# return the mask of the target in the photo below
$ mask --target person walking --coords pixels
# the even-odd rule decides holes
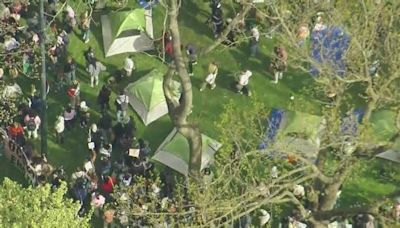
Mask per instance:
[[[64,137],[65,123],[63,115],[58,115],[55,123],[55,127],[54,127],[56,135],[56,139],[57,143],[63,144],[64,142]]]
[[[277,81],[283,78],[283,72],[286,71],[287,67],[287,53],[285,49],[281,46],[276,46],[274,49],[275,56],[272,61],[270,65],[270,67],[274,75],[274,79],[273,83],[276,84],[279,82]]]
[[[85,11],[81,16],[81,28],[83,33],[83,37],[82,37],[85,43],[88,43],[90,40],[90,25],[91,19],[88,11]]]
[[[251,92],[249,86],[248,87],[250,77],[252,76],[252,72],[248,70],[245,70],[241,71],[238,77],[238,81],[236,86],[237,90],[238,93],[243,94],[243,91],[245,91],[249,97],[250,95],[251,97]]]
[[[93,88],[95,84],[97,86],[99,82],[99,74],[107,69],[102,63],[95,58],[94,57],[94,62],[90,63],[88,66],[87,71],[89,72],[91,81],[91,87]]]
[[[128,77],[132,75],[132,71],[135,70],[135,66],[134,62],[132,58],[132,55],[129,56],[124,59],[124,68],[123,68],[125,72],[125,75]]]
[[[216,87],[216,83],[215,82],[218,72],[218,66],[215,62],[211,62],[208,67],[208,74],[203,83],[201,86],[200,91],[202,91],[207,87],[205,86],[210,85],[212,90],[213,89]]]

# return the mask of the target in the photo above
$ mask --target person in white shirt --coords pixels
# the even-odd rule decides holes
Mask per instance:
[[[248,70],[244,70],[242,71],[241,71],[238,77],[238,81],[236,86],[237,90],[238,93],[243,94],[243,91],[244,89],[248,96],[251,96],[251,93],[248,85],[250,77],[252,76],[252,72]]]
[[[89,72],[91,80],[91,87],[94,87],[95,84],[97,86],[99,82],[99,75],[102,71],[106,71],[107,68],[100,62],[95,59],[94,60],[94,61],[88,65],[87,71]]]
[[[124,66],[123,68],[125,72],[127,77],[131,76],[132,75],[132,71],[135,70],[135,65],[132,59],[132,56],[129,56],[124,59]]]
[[[64,135],[63,135],[65,128],[64,117],[61,115],[59,115],[56,120],[54,130],[55,128],[57,143],[61,143],[61,145],[64,141]]]

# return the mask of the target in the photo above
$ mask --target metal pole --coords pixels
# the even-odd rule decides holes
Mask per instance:
[[[45,46],[46,38],[45,29],[44,6],[44,0],[40,0],[39,2],[40,8],[40,38],[41,60],[41,98],[42,102],[41,113],[41,153],[42,156],[47,156],[47,151],[48,147],[47,142],[47,112],[46,114],[47,101],[46,94],[47,96],[46,81],[46,50]]]

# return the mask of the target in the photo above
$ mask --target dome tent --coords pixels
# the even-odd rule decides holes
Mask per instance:
[[[132,107],[141,118],[145,125],[147,125],[168,113],[168,109],[164,94],[163,87],[163,73],[155,69],[143,77],[138,80],[134,82],[129,84],[125,89],[125,93],[129,98],[129,102]],[[173,84],[174,90],[175,98],[178,102],[180,95],[180,90],[179,92],[180,85],[177,81],[173,81],[174,85]]]
[[[181,134],[180,134],[175,127],[159,147],[152,158],[152,159],[161,163],[171,168],[184,175],[188,175],[189,167],[189,159],[190,153],[189,144],[186,138]],[[221,144],[215,140],[203,134],[202,135],[202,160],[201,169],[208,167],[213,161],[215,153],[221,148]]]
[[[106,57],[122,53],[131,52],[137,52],[150,50],[154,49],[153,40],[152,10],[135,9],[130,11],[113,12],[106,15],[101,15],[102,32],[104,51]]]

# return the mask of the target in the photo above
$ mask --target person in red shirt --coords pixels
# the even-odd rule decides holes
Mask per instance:
[[[8,133],[11,139],[15,140],[15,141],[18,145],[23,146],[25,140],[24,137],[24,130],[21,124],[17,122],[14,122],[13,124],[8,127]]]
[[[104,192],[109,194],[113,192],[114,185],[115,185],[117,181],[115,177],[110,176],[106,176],[108,177],[105,177],[101,186],[101,187]]]

